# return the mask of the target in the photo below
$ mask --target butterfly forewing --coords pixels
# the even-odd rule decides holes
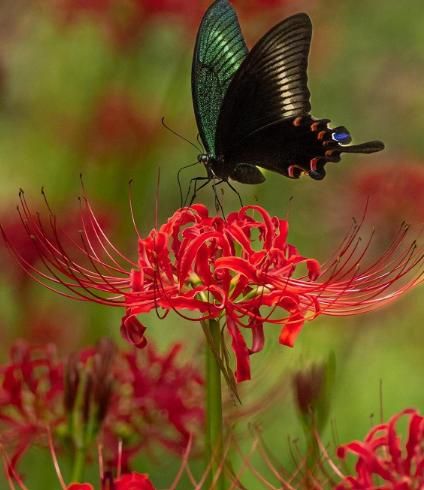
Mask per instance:
[[[242,35],[239,23],[235,12],[227,0],[217,0],[211,6],[203,17],[198,33],[195,46],[192,69],[192,92],[195,116],[202,141],[208,154],[215,155],[215,144],[217,124],[223,100],[228,87],[234,75],[247,55],[248,51]]]
[[[307,85],[307,64],[312,32],[311,21],[307,15],[301,13],[288,18],[276,26],[259,41],[248,55],[233,78],[225,95],[218,121],[216,140],[216,148],[218,155],[224,155],[254,133],[289,118],[308,114],[311,108],[309,99],[310,95]]]

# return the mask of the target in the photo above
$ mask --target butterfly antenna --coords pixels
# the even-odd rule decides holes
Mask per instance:
[[[203,144],[201,140],[200,133],[197,133],[196,139],[201,149],[202,147],[203,151],[204,152],[205,152]]]
[[[199,153],[202,153],[202,149],[186,138],[169,127],[165,122],[165,118],[163,117],[162,116],[161,122],[163,127],[169,131],[176,136],[185,141],[195,148]]]

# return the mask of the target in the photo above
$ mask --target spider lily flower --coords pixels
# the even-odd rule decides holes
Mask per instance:
[[[148,475],[134,472],[132,473],[125,474],[115,479],[108,479],[103,481],[100,490],[156,490],[149,478]],[[95,490],[93,485],[86,483],[72,483],[63,490]]]
[[[201,3],[194,5],[190,0],[131,0],[124,2],[117,0],[61,0],[57,2],[51,2],[66,23],[74,23],[81,19],[90,19],[99,25],[115,48],[124,49],[129,49],[135,46],[143,38],[149,27],[154,21],[168,19],[181,24],[190,33],[202,11]]]
[[[145,153],[149,146],[155,142],[155,126],[151,121],[155,112],[153,108],[149,111],[145,106],[143,113],[138,107],[137,102],[129,91],[109,86],[98,99],[92,112],[86,124],[81,128],[75,127],[78,140],[82,140],[82,144],[78,143],[81,151],[88,159],[103,163],[112,159],[123,161],[129,165],[139,160]],[[78,132],[83,132],[82,136]]]
[[[45,426],[48,425],[54,430],[62,424],[65,419],[62,406],[62,396],[64,387],[63,378],[63,365],[59,360],[54,346],[48,345],[42,348],[32,347],[23,342],[17,342],[11,349],[9,362],[0,366],[0,443],[12,451],[10,466],[15,467],[20,458],[31,444],[38,443],[45,432]]]
[[[381,161],[371,169],[362,167],[352,172],[349,189],[346,196],[349,211],[354,212],[362,208],[364,202],[368,200],[367,211],[368,220],[382,227],[392,229],[399,221],[404,220],[410,223],[422,223],[424,219],[424,197],[422,191],[424,184],[424,167],[423,162],[402,157],[401,176],[399,176],[399,159]]]
[[[422,489],[424,485],[424,417],[415,410],[407,409],[392,417],[388,423],[377,425],[371,430],[363,441],[354,441],[338,448],[337,454],[339,458],[344,458],[350,453],[357,457],[354,475],[345,477],[341,483],[336,486],[336,490],[374,490],[388,488],[403,490]],[[402,441],[401,435],[397,431],[397,423],[405,418],[408,422],[408,426],[406,439]]]
[[[14,244],[16,250],[26,263],[33,265],[38,261],[38,254],[26,231],[23,227],[18,215],[13,211],[15,210],[8,207],[2,210],[0,220],[4,227],[7,228],[10,239]],[[22,290],[25,286],[28,280],[28,275],[20,268],[16,268],[10,262],[10,256],[2,250],[0,252],[0,264],[3,274],[7,274],[8,283],[15,283]]]
[[[123,255],[103,231],[88,201],[84,199],[80,237],[76,239],[66,232],[59,232],[55,216],[50,212],[47,224],[30,208],[22,192],[20,210],[23,226],[33,242],[44,268],[37,268],[20,255],[4,229],[3,237],[23,268],[36,280],[50,289],[70,298],[124,308],[126,313],[122,321],[121,334],[137,347],[144,347],[146,327],[139,321],[138,316],[153,310],[162,311],[164,317],[172,310],[191,321],[223,320],[230,338],[237,364],[235,374],[237,381],[250,379],[249,356],[262,350],[264,343],[264,328],[265,324],[276,325],[280,331],[278,337],[279,343],[292,348],[306,320],[312,320],[320,315],[345,316],[368,312],[390,303],[422,281],[424,257],[422,248],[415,243],[406,244],[407,226],[403,226],[385,252],[373,260],[365,260],[372,239],[363,243],[359,235],[360,226],[355,224],[332,258],[322,265],[315,259],[302,256],[295,246],[288,243],[288,221],[271,215],[261,206],[246,206],[226,217],[210,216],[206,207],[199,204],[177,210],[166,223],[142,237],[137,229],[138,259],[132,260]]]
[[[388,422],[376,425],[362,441],[357,440],[339,447],[336,452],[336,456],[332,456],[322,442],[317,432],[313,432],[319,451],[319,457],[313,467],[309,466],[307,455],[302,457],[302,453],[296,453],[299,457],[296,462],[296,469],[290,472],[274,462],[279,460],[276,455],[272,455],[263,443],[260,434],[256,431],[252,447],[260,456],[272,475],[278,482],[278,488],[289,490],[313,489],[319,490],[421,490],[424,485],[424,417],[415,409],[405,409],[391,418]],[[251,467],[250,458],[245,457],[243,461],[247,469],[252,469],[252,474],[262,481],[264,488],[277,488],[274,482]],[[346,474],[345,465],[341,464],[348,454],[353,455],[356,459],[355,469],[352,475]],[[402,430],[407,422],[406,432]],[[398,430],[398,423],[403,428]]]
[[[181,345],[176,344],[163,354],[157,352],[151,344],[143,351],[117,350],[112,342],[104,339],[95,347],[87,348],[72,356],[65,362],[57,356],[54,346],[35,347],[19,341],[12,349],[9,362],[0,366],[0,442],[11,455],[10,468],[15,468],[20,458],[30,445],[38,444],[45,445],[46,426],[53,432],[57,441],[62,445],[77,444],[84,439],[88,447],[98,434],[102,443],[106,464],[115,463],[120,440],[124,443],[119,458],[121,467],[127,471],[132,458],[141,451],[159,446],[180,454],[184,451],[192,434],[197,433],[203,422],[203,411],[201,407],[203,394],[202,379],[195,368],[188,363],[182,364],[179,359]]]

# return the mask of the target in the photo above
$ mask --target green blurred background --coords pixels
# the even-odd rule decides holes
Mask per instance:
[[[110,9],[102,11],[102,1],[0,1],[0,214],[7,223],[13,222],[19,187],[24,189],[31,204],[41,209],[40,189],[43,185],[59,220],[71,220],[81,191],[79,176],[82,172],[86,189],[98,213],[104,218],[114,242],[135,258],[136,240],[132,229],[128,203],[128,180],[133,179],[133,201],[139,228],[146,233],[153,226],[155,199],[159,200],[159,222],[165,221],[180,204],[176,176],[179,168],[196,160],[196,150],[161,127],[162,115],[170,127],[194,141],[196,137],[190,86],[191,58],[197,26],[208,2],[168,2],[147,2],[142,15],[134,19],[137,1],[116,0]],[[314,116],[331,118],[333,126],[346,125],[357,142],[381,138],[387,145],[384,154],[359,157],[346,155],[340,164],[327,164],[327,177],[320,183],[305,177],[296,182],[274,174],[260,187],[238,187],[245,203],[261,203],[271,214],[290,217],[290,240],[304,255],[326,260],[349,229],[352,216],[360,217],[370,197],[367,226],[376,228],[375,248],[383,247],[403,219],[419,226],[424,218],[424,90],[424,8],[421,0],[375,0],[371,2],[321,0],[268,2],[240,0],[236,5],[249,47],[268,27],[292,12],[307,11],[313,19],[314,29],[309,74]],[[260,423],[266,440],[284,466],[292,467],[286,437],[303,438],[290,391],[292,372],[335,353],[337,367],[330,417],[336,422],[341,443],[363,437],[372,424],[379,420],[381,380],[385,418],[410,405],[421,410],[424,404],[423,378],[424,307],[420,288],[382,311],[354,318],[320,318],[306,326],[293,350],[278,346],[278,330],[268,326],[266,350],[252,359],[253,380],[240,387],[243,400],[248,404],[278,386],[282,394],[277,403],[250,419]],[[87,304],[77,304],[52,294],[22,277],[12,259],[2,250],[0,284],[0,357],[4,360],[13,341],[20,337],[39,342],[57,342],[60,352],[66,353],[108,334],[119,341],[119,323],[122,312]],[[187,343],[186,356],[197,355],[201,366],[201,329],[173,315],[160,322],[153,312],[146,321],[149,338],[163,348],[176,339]],[[136,469],[148,472],[159,487],[169,481],[178,465],[178,458],[169,456],[154,462],[140,456],[136,461]],[[45,489],[45,465],[34,463],[51,461],[48,453],[33,452],[24,471],[33,490]],[[238,201],[230,191],[223,197],[226,211],[237,208]],[[198,198],[213,209],[213,194],[207,187]],[[248,482],[247,489],[262,488],[258,482]],[[185,172],[184,182],[200,171]],[[328,430],[323,440],[332,439]]]

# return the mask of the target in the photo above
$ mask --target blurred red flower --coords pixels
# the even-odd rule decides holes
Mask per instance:
[[[250,378],[249,356],[262,350],[264,343],[264,325],[268,323],[280,326],[279,343],[292,347],[306,320],[311,320],[322,314],[338,316],[351,315],[373,310],[392,301],[422,280],[423,252],[415,243],[404,247],[407,230],[403,227],[385,253],[368,265],[362,265],[371,242],[362,245],[357,224],[341,245],[333,258],[321,268],[317,260],[303,257],[294,246],[287,243],[288,221],[269,215],[261,206],[248,206],[223,218],[209,215],[205,206],[196,205],[178,210],[160,229],[153,229],[145,239],[138,234],[138,261],[132,261],[119,252],[102,231],[88,202],[83,218],[86,244],[77,246],[71,239],[72,250],[66,247],[67,234],[58,234],[55,217],[49,220],[53,230],[54,241],[49,240],[38,216],[31,212],[23,196],[21,196],[24,224],[46,266],[47,271],[37,270],[14,251],[23,268],[41,283],[67,297],[126,308],[121,328],[124,337],[138,347],[145,347],[145,328],[135,316],[162,307],[165,315],[173,310],[194,322],[224,318],[237,362],[236,379],[242,381]],[[242,332],[250,332],[252,339],[249,347]],[[13,242],[4,234],[9,247],[13,250]],[[69,291],[57,289],[61,284]],[[104,249],[102,254],[92,251]]]
[[[155,490],[147,475],[146,474],[132,473],[123,475],[118,479],[114,482],[116,490]]]
[[[424,185],[424,163],[403,157],[401,159],[380,161],[372,169],[361,167],[351,175],[348,193],[350,204],[350,212],[356,213],[362,209],[367,201],[367,215],[369,220],[382,227],[392,228],[402,221],[410,223],[422,223],[424,219],[424,195],[423,191]]]
[[[146,474],[142,474],[133,472],[129,474],[125,474],[118,478],[113,481],[112,486],[107,485],[101,485],[101,490],[155,490],[155,488]],[[91,484],[83,483],[73,483],[68,486],[66,490],[94,490],[94,488]]]
[[[119,465],[127,471],[131,458],[142,449],[153,448],[156,443],[172,451],[181,452],[186,448],[191,434],[196,432],[203,422],[202,397],[202,379],[195,368],[188,363],[182,364],[178,357],[182,347],[177,344],[164,354],[158,354],[151,344],[144,352],[116,351],[111,341],[99,343],[95,348],[85,349],[76,355],[70,357],[66,364],[58,359],[53,346],[33,347],[19,341],[12,349],[9,362],[0,366],[0,442],[12,452],[11,467],[15,467],[18,460],[30,444],[45,442],[46,428],[50,427],[56,433],[56,439],[69,442],[73,435],[67,432],[71,426],[68,420],[76,420],[76,415],[85,420],[89,413],[95,413],[103,444],[107,463],[115,465],[119,456]],[[118,455],[119,440],[123,442],[123,451]],[[82,389],[83,396],[77,394]]]
[[[63,364],[58,360],[55,348],[51,344],[43,347],[30,347],[24,342],[17,342],[11,349],[9,362],[0,366],[0,441],[6,448],[12,445],[13,455],[11,461],[11,467],[15,466],[18,460],[31,443],[39,443],[40,436],[45,434],[46,424],[54,429],[64,421],[62,402],[64,385],[63,380]]]
[[[66,22],[71,23],[75,22],[82,18],[90,17],[102,26],[106,34],[117,48],[127,48],[133,46],[143,35],[152,22],[157,21],[171,20],[185,27],[191,36],[200,22],[202,16],[211,3],[207,0],[199,0],[195,2],[188,0],[55,0],[56,7]],[[289,0],[235,0],[233,3],[241,15],[247,18],[259,15],[265,16],[272,13],[278,8],[283,8],[290,4]]]
[[[101,25],[107,35],[115,46],[119,48],[127,48],[133,46],[144,34],[150,22],[156,19],[164,20],[164,18],[169,18],[177,21],[191,29],[197,22],[204,9],[202,2],[193,2],[189,0],[56,0],[56,6],[66,22],[74,23],[82,17],[90,17]]]
[[[396,490],[421,490],[424,486],[424,418],[416,410],[407,409],[392,417],[387,424],[378,425],[369,432],[364,441],[354,441],[339,448],[337,453],[340,458],[345,458],[347,453],[354,454],[357,458],[354,476],[346,476],[344,480],[336,486],[336,490],[342,490],[346,489],[365,490],[391,489]],[[408,430],[406,440],[402,441],[401,436],[397,431],[397,424],[402,419],[408,419]]]
[[[41,257],[34,243],[33,238],[23,224],[22,216],[16,212],[16,205],[12,206],[5,206],[0,212],[0,222],[4,228],[8,229],[8,235],[13,242],[16,250],[26,263],[31,267],[35,266]],[[79,206],[71,206],[61,210],[62,219],[58,231],[72,230],[74,232],[73,239],[78,240],[83,223],[81,219],[86,211]],[[8,279],[19,288],[21,294],[22,292],[22,287],[26,286],[29,278],[28,274],[21,268],[16,268],[10,261],[10,255],[4,253],[4,249],[0,249],[0,266],[3,271],[8,274]],[[113,210],[101,205],[96,218],[103,230],[111,231],[116,223],[116,218]],[[54,240],[53,230],[46,229],[46,239]],[[90,235],[91,239],[94,244],[94,238],[93,234],[95,230],[86,230]]]
[[[25,229],[22,225],[22,221],[13,209],[4,209],[1,214],[0,221],[4,227],[8,229],[8,234],[15,245],[14,245],[20,256],[22,256],[26,263],[33,266],[39,259],[39,254],[30,237]],[[3,272],[8,275],[8,279],[14,281],[20,288],[23,287],[29,278],[28,274],[21,268],[16,268],[10,262],[10,257],[8,254],[4,254],[4,250],[1,250],[0,257],[0,266]]]
[[[111,89],[98,99],[90,120],[84,130],[84,139],[82,143],[82,149],[89,157],[103,162],[107,158],[114,157],[129,163],[135,163],[146,150],[146,146],[151,144],[154,136],[154,125],[148,121],[148,114],[143,115],[137,107],[137,102],[126,92],[122,90]]]
[[[71,483],[71,484],[67,486],[66,490],[94,490],[94,488],[91,484],[85,483]]]

